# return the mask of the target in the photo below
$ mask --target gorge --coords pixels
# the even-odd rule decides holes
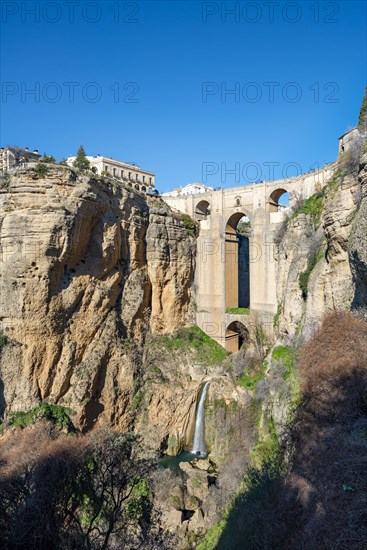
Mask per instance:
[[[347,462],[352,450],[361,462],[335,477],[339,483],[329,500],[349,499],[356,518],[350,538],[342,518],[333,530],[341,548],[362,548],[366,539],[362,508],[366,502],[365,467],[367,412],[362,396],[367,387],[366,312],[367,302],[367,154],[365,126],[361,124],[350,148],[326,169],[325,181],[315,181],[303,197],[295,193],[287,212],[262,212],[257,226],[255,211],[250,238],[261,242],[261,230],[271,237],[271,273],[264,274],[257,263],[250,285],[259,287],[247,311],[227,312],[224,289],[215,290],[226,270],[212,253],[204,279],[202,239],[209,236],[208,220],[195,220],[158,197],[145,194],[113,179],[51,162],[42,173],[36,168],[20,168],[1,179],[1,317],[0,410],[2,418],[3,464],[11,464],[12,438],[33,437],[37,424],[56,425],[50,430],[52,442],[72,437],[65,432],[77,433],[70,448],[106,429],[117,434],[132,434],[142,443],[135,456],[177,457],[185,450],[193,455],[173,468],[158,469],[151,463],[132,479],[149,479],[151,493],[140,483],[138,493],[151,502],[164,532],[160,543],[139,541],[146,548],[210,549],[239,548],[331,548],[330,533],[319,521],[320,514],[329,519],[336,511],[326,502],[331,482],[315,457],[333,459],[329,444],[333,437],[345,454],[337,459]],[[242,338],[239,351],[226,348],[226,330],[232,323]],[[11,512],[4,505],[0,521],[4,527],[6,514],[20,514],[31,493]],[[219,310],[220,335],[204,327]],[[5,494],[14,473],[8,465],[0,481]],[[286,534],[281,530],[282,505],[290,516]],[[4,547],[14,547],[13,533],[4,529]],[[117,529],[109,548],[123,547]],[[73,548],[71,541],[61,538],[60,548]],[[248,213],[245,198],[237,214]],[[215,226],[224,243],[226,230]],[[254,205],[261,188],[254,186]],[[125,547],[134,548],[135,539]]]

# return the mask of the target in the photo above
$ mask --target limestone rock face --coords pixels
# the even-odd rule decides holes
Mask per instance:
[[[74,421],[85,430],[100,422],[107,422],[122,429],[128,428],[131,423],[130,400],[146,334],[163,334],[192,323],[191,287],[194,269],[195,247],[194,238],[188,234],[178,214],[174,213],[160,198],[142,195],[125,186],[76,174],[68,168],[51,166],[43,180],[32,170],[20,170],[12,176],[9,185],[0,189],[1,211],[1,329],[9,342],[2,350],[0,362],[0,411],[28,410],[42,400],[72,407],[77,413]]]
[[[336,172],[333,182],[326,186],[320,220],[315,226],[311,216],[302,213],[292,217],[276,252],[277,270],[277,293],[280,312],[279,333],[284,337],[302,334],[307,339],[316,330],[325,314],[337,310],[344,310],[353,307],[366,305],[367,289],[367,177],[366,163],[362,163],[358,174],[341,177]],[[307,299],[302,293],[300,285],[300,273],[307,271],[309,259],[313,257],[317,260],[310,272],[307,287]]]
[[[351,233],[349,241],[349,254],[351,269],[355,290],[353,304],[356,307],[361,307],[366,305],[367,301],[367,153],[362,158],[361,169],[359,175],[359,188],[357,191],[358,195],[357,199],[360,200],[360,205],[352,224]]]

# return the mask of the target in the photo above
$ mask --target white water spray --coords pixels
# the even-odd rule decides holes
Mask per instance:
[[[207,453],[205,442],[204,427],[204,407],[209,384],[209,382],[206,382],[202,390],[199,402],[197,408],[196,412],[195,425],[194,438],[193,445],[191,451],[194,454],[198,456],[205,457]]]

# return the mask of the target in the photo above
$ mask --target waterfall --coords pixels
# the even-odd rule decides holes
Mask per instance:
[[[193,445],[190,452],[198,456],[205,457],[207,453],[205,442],[204,429],[204,407],[209,384],[209,382],[206,382],[202,390],[199,402],[197,407],[195,421],[195,427]]]

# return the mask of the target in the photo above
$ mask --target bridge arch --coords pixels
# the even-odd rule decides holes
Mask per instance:
[[[278,211],[289,206],[289,194],[287,190],[283,188],[279,188],[272,191],[269,198],[269,211],[270,213]]]
[[[195,213],[195,218],[200,221],[206,219],[207,217],[210,213],[210,203],[206,200],[202,200],[197,203],[194,211]]]
[[[235,353],[240,350],[243,345],[244,344],[249,341],[249,334],[247,328],[239,321],[233,321],[228,325],[226,329],[225,342],[225,347],[227,352],[231,353]]]
[[[227,232],[236,233],[238,225],[241,220],[243,220],[250,224],[250,218],[248,214],[243,210],[239,211],[237,211],[231,214],[225,223],[225,232]]]
[[[250,221],[247,215],[243,212],[235,212],[227,220],[225,231],[225,305],[226,309],[239,308],[248,308],[250,305],[250,263],[249,259],[250,245],[249,241],[250,229]]]

